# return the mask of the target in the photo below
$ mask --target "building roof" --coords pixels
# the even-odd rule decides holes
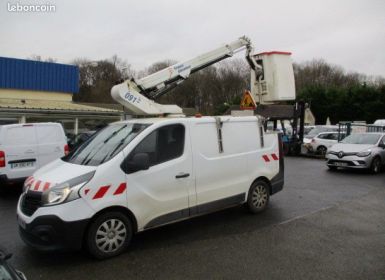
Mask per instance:
[[[78,104],[73,102],[64,101],[48,100],[30,100],[8,99],[0,99],[0,108],[2,111],[6,110],[22,112],[34,112],[41,113],[55,111],[65,113],[73,112],[76,113],[83,113],[106,114],[121,115],[122,111],[111,109],[104,108],[85,105]]]
[[[78,104],[88,106],[97,107],[107,109],[111,109],[121,111],[123,111],[123,105],[116,103],[99,103],[81,102],[76,102],[76,104]]]
[[[48,62],[44,62],[12,58],[0,57],[0,88],[30,90],[55,92],[76,93],[79,91],[79,68],[74,65],[68,65]]]

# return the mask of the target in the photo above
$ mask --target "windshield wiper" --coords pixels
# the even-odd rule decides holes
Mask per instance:
[[[123,126],[119,129],[116,131],[114,131],[106,140],[105,139],[103,143],[105,144],[117,134],[122,130],[128,126],[126,125]]]
[[[121,139],[112,151],[111,153],[107,154],[106,155],[101,161],[100,163],[104,163],[107,158],[110,158],[114,156],[116,151],[124,144],[126,139],[130,136],[130,134],[134,133],[138,133],[139,131],[140,130],[134,131],[134,126],[133,129],[127,133],[127,135]]]
[[[106,161],[107,157],[108,159],[112,157],[116,151],[116,149],[117,151],[119,147],[123,145],[125,141],[124,140],[123,138],[116,146],[111,153],[105,155],[105,156],[100,162],[100,164],[104,163]]]

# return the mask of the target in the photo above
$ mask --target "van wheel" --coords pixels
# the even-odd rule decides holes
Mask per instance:
[[[375,157],[372,161],[371,168],[370,166],[370,171],[374,174],[376,174],[380,172],[381,168],[381,161],[379,157]]]
[[[269,191],[269,187],[268,183],[262,180],[256,180],[252,185],[249,190],[247,202],[247,207],[250,212],[255,213],[259,213],[266,209],[267,206],[269,202],[270,193]]]
[[[92,256],[98,259],[104,259],[116,256],[120,254],[128,247],[133,235],[132,224],[127,216],[120,212],[106,212],[95,219],[90,225],[86,234],[85,244],[88,251]]]

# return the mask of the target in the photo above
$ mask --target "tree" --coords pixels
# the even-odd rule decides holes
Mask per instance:
[[[325,124],[327,117],[330,117],[332,123],[337,123],[341,121],[365,121],[371,124],[375,119],[384,118],[385,99],[384,80],[382,77],[370,77],[357,73],[346,73],[341,67],[329,64],[323,60],[314,60],[312,61],[294,65],[297,94],[298,100],[302,99],[311,105],[311,109],[315,116],[317,124]]]
[[[79,93],[73,96],[73,100],[78,102],[111,103],[115,103],[110,94],[111,89],[114,84],[134,75],[134,72],[128,63],[114,55],[111,59],[94,61],[84,58],[78,58],[72,62],[79,67]]]

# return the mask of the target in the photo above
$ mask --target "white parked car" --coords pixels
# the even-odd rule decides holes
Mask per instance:
[[[244,203],[252,213],[262,212],[268,205],[269,197],[282,189],[284,182],[284,164],[280,136],[276,133],[264,133],[258,117],[224,117],[135,119],[110,124],[66,157],[57,160],[38,170],[25,183],[25,190],[18,202],[17,213],[21,237],[29,245],[40,250],[52,250],[62,248],[78,249],[84,247],[94,256],[99,259],[111,257],[120,254],[129,244],[134,233]]]
[[[317,135],[311,139],[306,139],[305,146],[308,150],[309,152],[313,152],[317,153],[321,155],[325,155],[328,149],[333,145],[337,143],[338,143],[338,137],[339,133],[337,132],[322,132]],[[346,135],[342,134],[341,133],[341,141],[345,136]]]
[[[317,125],[306,134],[304,136],[304,144],[310,143],[313,138],[323,132],[338,132],[339,127],[335,125]]]
[[[32,175],[38,169],[58,158],[62,157],[68,152],[68,148],[64,131],[60,123],[29,123],[27,124],[18,124],[4,125],[0,126],[0,188],[5,185],[24,181],[27,177]]]
[[[355,134],[351,134],[338,144],[332,146],[326,155],[327,165],[331,170],[335,170],[340,167],[342,168],[355,169],[368,169],[375,174],[380,172],[385,166],[385,133],[357,133]]]

